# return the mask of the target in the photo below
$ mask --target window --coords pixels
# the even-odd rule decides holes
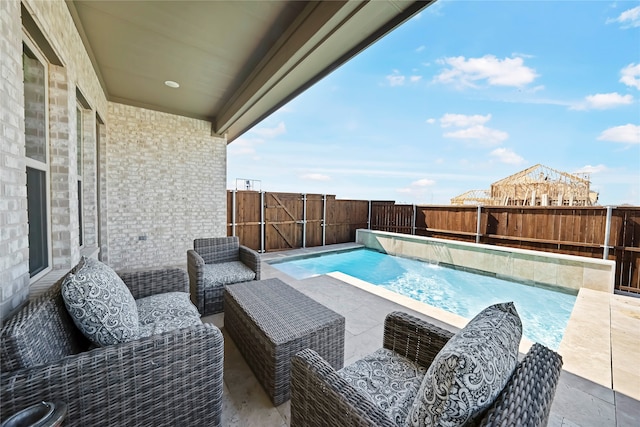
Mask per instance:
[[[51,256],[49,232],[50,215],[48,209],[49,201],[48,122],[48,71],[46,61],[26,37],[23,46],[23,70],[25,121],[25,145],[27,184],[27,203],[29,230],[29,271],[32,278],[43,274],[50,269],[50,260]]]
[[[83,110],[79,105],[76,108],[76,119],[77,141],[77,179],[78,201],[78,224],[79,246],[82,247],[84,235],[83,226],[83,177]]]

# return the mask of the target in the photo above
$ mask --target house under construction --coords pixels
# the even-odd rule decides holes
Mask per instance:
[[[590,190],[589,173],[574,174],[558,171],[543,165],[538,164],[492,184],[490,190],[471,190],[451,199],[451,205],[478,205],[501,206],[592,206],[597,204],[598,193]]]

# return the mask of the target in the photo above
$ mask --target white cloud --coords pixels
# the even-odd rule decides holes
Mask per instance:
[[[612,93],[590,95],[585,97],[585,101],[570,108],[572,109],[579,110],[589,110],[594,109],[603,110],[633,103],[633,95],[621,95],[616,92]]]
[[[483,125],[491,119],[491,113],[485,116],[479,115],[467,115],[447,113],[442,116],[440,120],[441,127],[445,128],[453,126],[456,127],[468,127],[476,125]]]
[[[270,128],[265,127],[252,129],[250,132],[263,138],[269,139],[274,138],[279,135],[286,133],[286,128],[284,122],[280,122],[276,127]]]
[[[640,126],[631,124],[627,124],[620,126],[614,127],[607,129],[600,134],[597,139],[604,141],[616,142],[632,144],[640,144]]]
[[[416,52],[420,52],[425,50],[426,48],[426,46],[423,45],[419,46],[417,49],[416,47]]]
[[[414,181],[407,187],[401,188],[396,189],[396,192],[406,194],[411,194],[411,195],[423,197],[429,189],[429,187],[435,187],[436,181],[427,178],[423,178],[418,180]]]
[[[228,154],[233,155],[255,155],[257,151],[256,147],[264,143],[266,139],[271,139],[276,137],[279,135],[286,133],[286,127],[284,122],[279,122],[276,126],[271,128],[267,127],[260,127],[251,129],[246,135],[255,135],[255,137],[240,137],[231,143],[228,148]]]
[[[321,181],[329,181],[331,178],[327,175],[322,174],[318,173],[308,173],[310,174],[305,174],[299,177],[304,180]]]
[[[436,181],[424,178],[419,180],[418,180],[411,183],[412,186],[422,187],[435,185],[435,182]]]
[[[573,173],[577,174],[587,173],[589,174],[603,172],[607,170],[608,168],[604,165],[600,164],[595,166],[590,165],[586,165],[580,168]]]
[[[640,90],[640,63],[636,65],[636,64],[632,63],[626,67],[621,70],[621,74],[622,76],[619,81],[624,84],[635,88]]]
[[[446,133],[443,136],[447,138],[462,139],[473,139],[483,141],[492,144],[498,144],[508,139],[509,135],[506,132],[486,127],[482,125],[476,125],[468,128]]]
[[[387,81],[389,82],[390,86],[400,86],[404,85],[405,81],[405,76],[400,74],[399,70],[394,70],[392,74],[386,76]]]
[[[484,116],[480,115],[469,115],[446,113],[440,119],[440,124],[442,128],[456,127],[461,129],[445,133],[443,137],[448,138],[474,140],[478,140],[492,144],[498,144],[508,139],[509,135],[505,132],[484,126],[492,118],[491,113]]]
[[[228,147],[228,153],[235,155],[252,155],[256,154],[256,146],[262,144],[264,141],[258,138],[250,138],[240,137],[232,142]]]
[[[530,59],[535,57],[534,55],[523,53],[517,52],[515,52],[510,56],[514,57],[518,57]]]
[[[513,151],[509,149],[505,148],[497,148],[489,154],[494,157],[499,161],[503,163],[516,165],[524,163],[524,159]]]
[[[619,23],[623,29],[634,28],[640,27],[640,6],[634,7],[623,12],[616,18],[611,18],[607,19],[606,23]]]
[[[433,124],[436,123],[436,119],[432,118],[430,118],[425,121],[429,124]]]
[[[450,57],[439,60],[440,64],[451,67],[444,70],[433,79],[438,83],[453,84],[464,87],[477,87],[475,82],[486,81],[489,85],[502,86],[522,87],[532,82],[538,77],[535,70],[524,65],[524,61],[522,57],[507,58],[501,60],[492,55],[486,55],[480,58]]]
[[[395,86],[403,86],[406,82],[413,83],[417,83],[422,79],[422,75],[412,75],[408,77],[402,74],[401,74],[399,70],[393,70],[392,74],[385,76],[390,86],[394,87]]]

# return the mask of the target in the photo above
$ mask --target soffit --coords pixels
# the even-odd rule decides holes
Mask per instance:
[[[348,1],[305,2],[294,1],[111,1],[88,0],[66,2],[108,97],[110,101],[211,121],[213,134],[227,133],[230,142],[292,98],[424,7],[430,2],[381,0],[370,2]],[[171,89],[163,84],[167,79],[180,83],[180,89]]]

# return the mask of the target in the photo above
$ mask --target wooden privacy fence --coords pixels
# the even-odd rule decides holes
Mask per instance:
[[[640,293],[640,207],[529,207],[489,206],[485,207],[467,206],[420,206],[424,216],[424,228],[418,229],[417,234],[432,237],[460,240],[496,245],[614,260],[616,264],[615,286],[618,290]]]
[[[228,235],[238,235],[242,244],[262,252],[318,246],[355,241],[355,230],[361,228],[504,246],[614,260],[616,261],[616,289],[640,294],[640,207],[589,207],[445,206],[422,206],[397,204],[391,201],[338,200],[332,195],[260,192],[254,191],[228,191]]]
[[[369,202],[358,200],[336,200],[334,195],[263,192],[251,191],[229,191],[227,203],[228,235],[238,235],[242,244],[262,252],[267,252],[288,249],[318,246],[355,241],[355,231],[360,228],[368,228],[368,220]]]

